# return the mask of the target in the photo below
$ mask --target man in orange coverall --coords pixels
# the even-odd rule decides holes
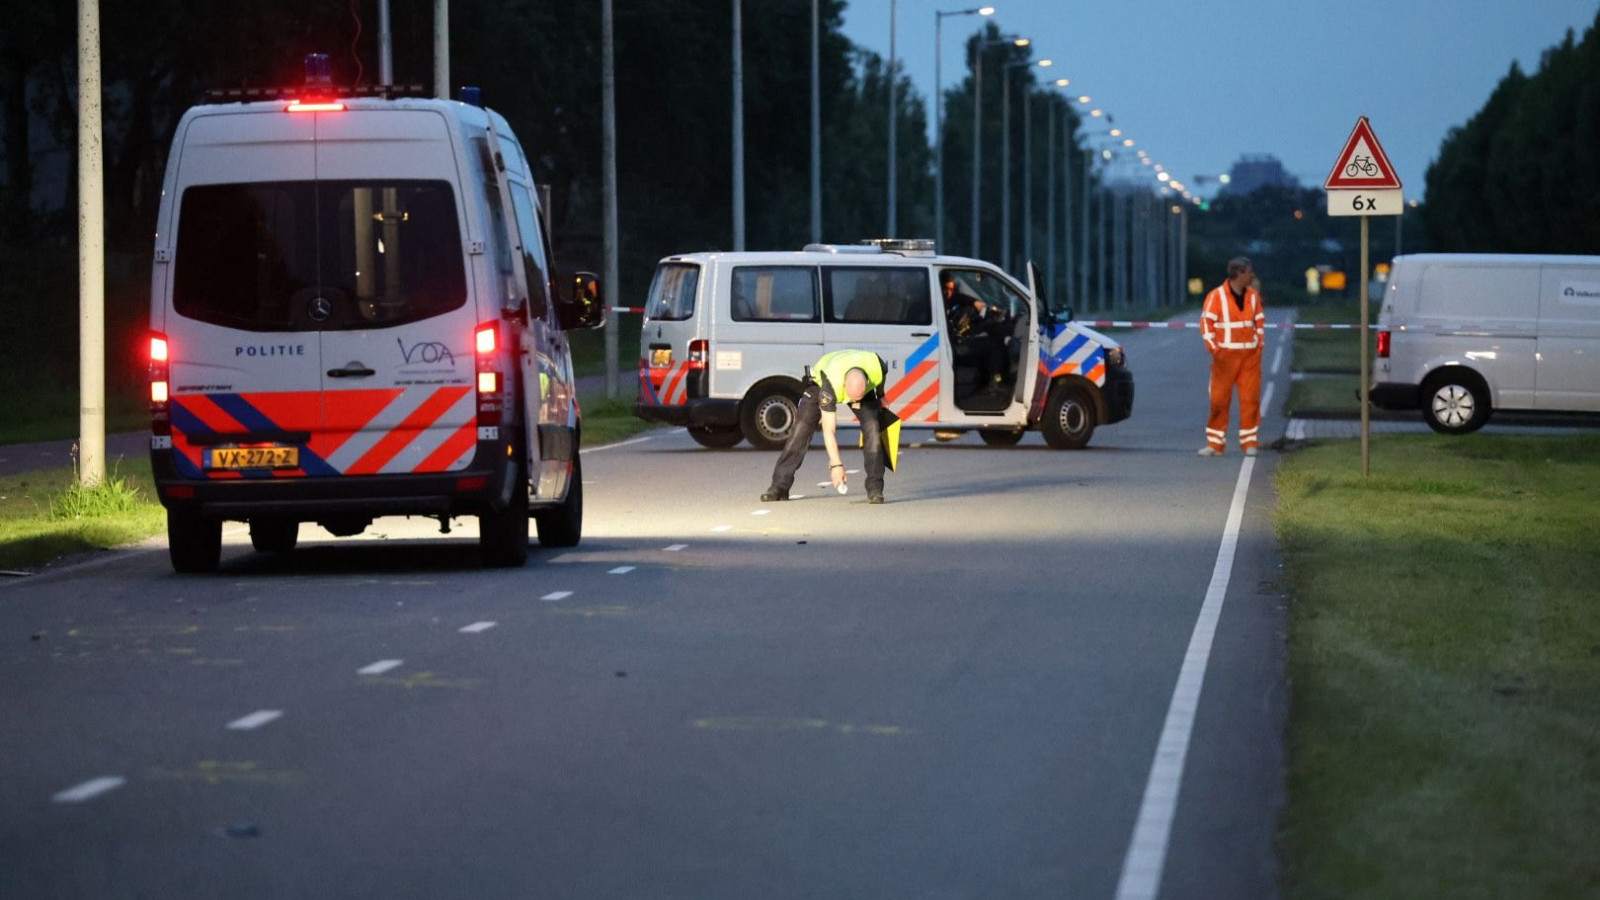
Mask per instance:
[[[1209,293],[1204,301],[1200,325],[1202,337],[1212,357],[1209,391],[1209,412],[1206,430],[1206,445],[1198,455],[1210,457],[1223,455],[1230,407],[1235,386],[1238,390],[1240,406],[1239,442],[1245,456],[1255,456],[1258,451],[1262,357],[1264,348],[1265,320],[1262,298],[1254,287],[1255,275],[1251,260],[1237,256],[1228,263],[1227,280]]]

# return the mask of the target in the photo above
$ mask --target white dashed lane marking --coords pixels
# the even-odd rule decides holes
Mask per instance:
[[[480,633],[497,626],[497,623],[492,621],[479,621],[463,627],[458,630],[462,633]]]
[[[559,601],[572,596],[573,591],[555,591],[545,595],[540,598],[542,601],[551,602]]]
[[[716,533],[728,532],[732,529],[732,525],[718,525],[711,528],[710,531]]]
[[[231,730],[253,730],[279,718],[283,715],[282,710],[261,710],[228,723],[227,728]]]
[[[758,509],[753,511],[752,511],[751,515],[756,516],[768,515],[771,511],[770,509]]]
[[[375,662],[358,670],[358,674],[363,675],[380,675],[400,666],[404,660],[394,659],[388,659]]]
[[[608,574],[617,575],[626,574],[635,570],[635,566],[619,566],[608,570]]]
[[[127,781],[123,778],[118,776],[102,776],[57,793],[53,797],[54,801],[60,803],[72,803],[83,802],[120,787]]]
[[[672,544],[663,548],[664,552],[678,552],[685,549],[690,545],[686,544],[681,543],[677,544]]]

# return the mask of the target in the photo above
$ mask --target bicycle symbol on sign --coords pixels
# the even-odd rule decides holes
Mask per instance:
[[[1370,156],[1355,155],[1345,168],[1345,177],[1355,177],[1359,175],[1370,177],[1377,177],[1380,173],[1379,169]]]

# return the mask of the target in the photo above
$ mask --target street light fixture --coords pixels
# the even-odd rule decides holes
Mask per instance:
[[[973,100],[973,170],[971,211],[972,229],[972,244],[971,257],[980,258],[980,202],[982,142],[981,138],[982,80],[984,51],[987,47],[1006,44],[1021,48],[1031,45],[1029,39],[1013,35],[999,38],[977,41],[974,47],[974,62],[975,78]]]
[[[944,194],[942,138],[943,132],[942,87],[942,22],[945,17],[975,15],[987,17],[995,13],[995,8],[991,6],[952,11],[936,11],[936,176],[935,246],[942,250],[944,246]]]

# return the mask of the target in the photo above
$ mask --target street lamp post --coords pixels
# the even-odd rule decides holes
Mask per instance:
[[[974,43],[974,53],[973,138],[973,166],[971,214],[972,247],[971,256],[978,259],[981,255],[980,233],[981,211],[981,172],[982,142],[981,137],[982,81],[984,50],[992,45],[1009,44],[1018,47],[1027,47],[1030,42],[1027,38],[1008,37],[991,40],[979,40]]]
[[[1051,66],[1052,60],[1047,59],[1038,61],[1019,61],[1006,63],[1003,68],[1002,109],[1002,243],[1000,267],[1012,272],[1011,241],[1012,226],[1011,199],[1010,105],[1009,101],[1011,80],[1010,71],[1014,69]],[[1025,125],[1024,144],[1025,166],[1025,192],[1031,188],[1031,167],[1027,144],[1029,136],[1027,126],[1030,121],[1025,103]],[[1025,196],[1025,209],[1031,211],[1031,205]]]
[[[812,243],[821,243],[822,237],[821,193],[820,57],[820,0],[812,0],[811,65],[811,84],[810,189],[810,227]]]
[[[745,250],[745,205],[743,121],[742,62],[742,39],[741,0],[733,0],[732,76],[732,115],[733,123],[732,158],[733,250],[740,251]]]
[[[988,6],[977,8],[953,11],[936,11],[936,47],[935,58],[936,80],[936,136],[935,179],[936,199],[935,246],[944,250],[944,194],[942,137],[944,128],[942,102],[942,20],[947,17],[972,15],[987,16],[994,14],[995,7]],[[813,0],[814,4],[820,0]]]
[[[886,237],[895,237],[897,232],[896,161],[897,115],[895,65],[896,50],[895,43],[897,0],[890,1],[889,55],[885,70],[888,105],[887,134],[888,135],[886,164],[887,170],[887,226]]]

